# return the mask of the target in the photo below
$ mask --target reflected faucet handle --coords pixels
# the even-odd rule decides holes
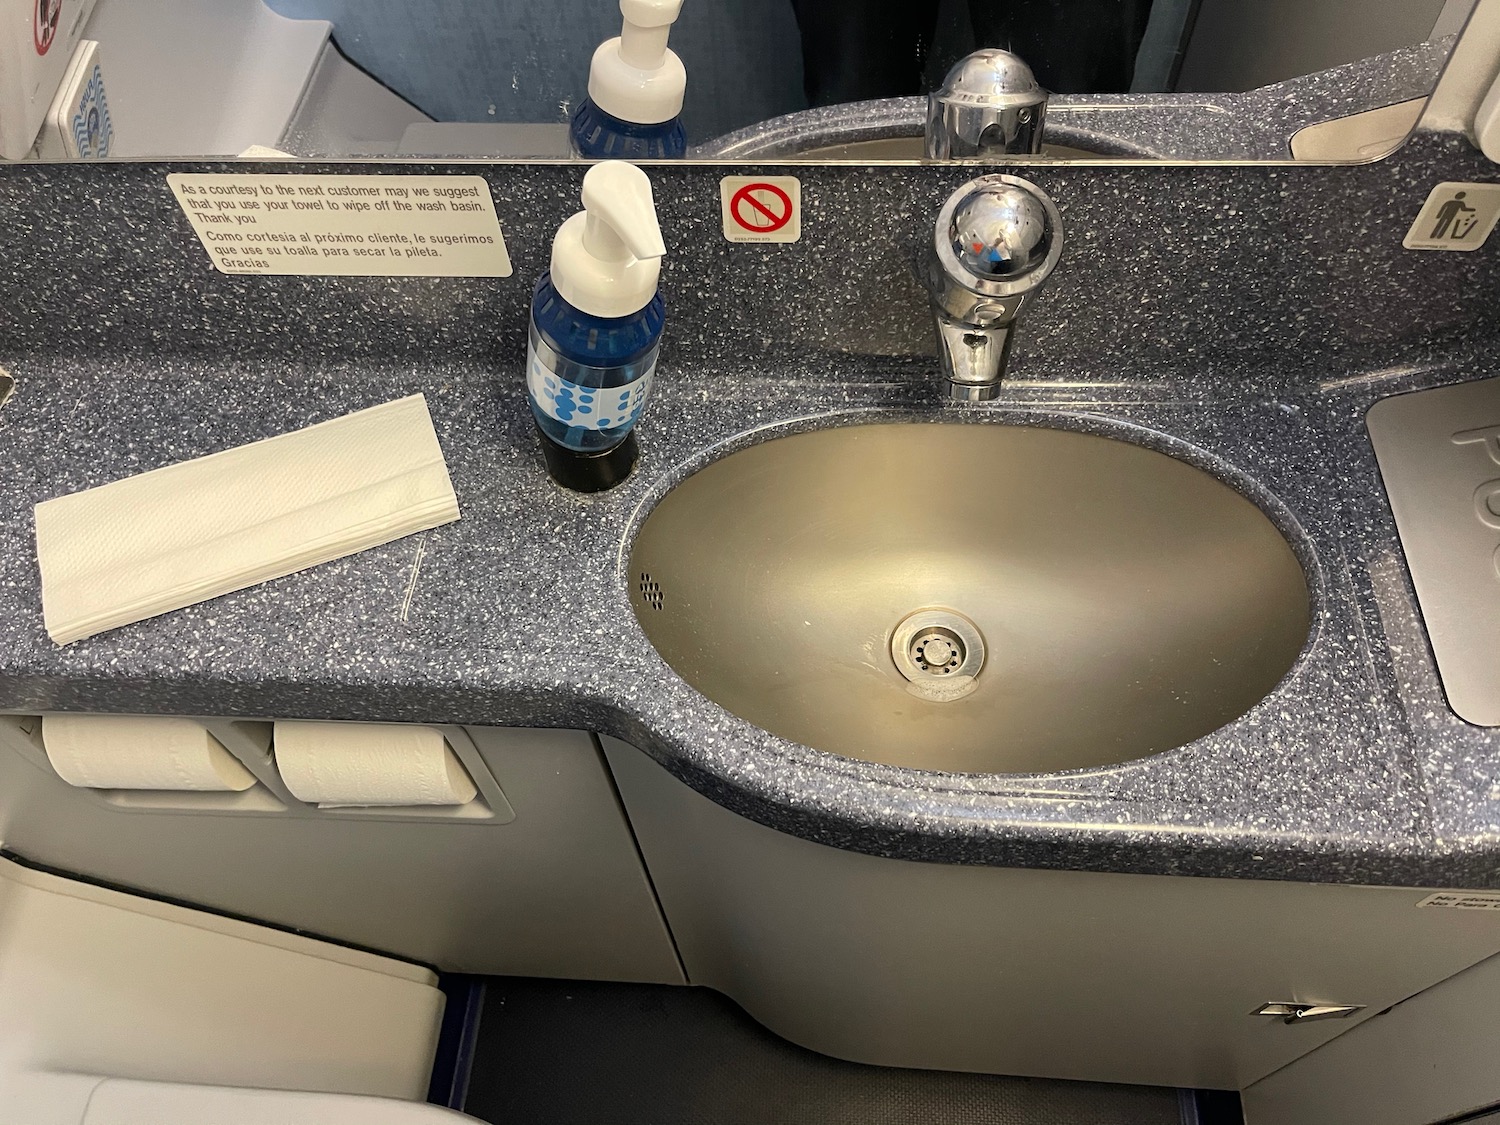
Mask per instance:
[[[1000,49],[982,49],[961,60],[948,73],[942,86],[928,96],[925,154],[928,159],[959,159],[992,158],[1009,154],[1034,154],[1041,151],[1048,92],[1040,86],[1028,65],[1016,55]]]

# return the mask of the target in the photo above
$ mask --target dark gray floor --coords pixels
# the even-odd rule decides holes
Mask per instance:
[[[1172,1089],[880,1068],[834,1060],[797,1047],[765,1031],[730,1000],[705,989],[494,978],[488,980],[465,1111],[499,1125],[1181,1125],[1178,1091]]]

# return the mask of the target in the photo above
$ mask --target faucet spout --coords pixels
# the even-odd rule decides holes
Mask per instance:
[[[1007,367],[1017,317],[1059,261],[1062,243],[1061,218],[1053,201],[1035,185],[1011,175],[990,175],[974,180],[951,195],[938,215],[928,267],[928,284],[935,323],[940,367],[951,398],[967,401],[985,401],[997,397]]]
[[[940,310],[935,310],[935,318],[938,338],[940,366],[948,384],[949,398],[965,401],[987,401],[997,397],[1008,361],[1012,334],[1012,323],[983,327],[957,320]]]

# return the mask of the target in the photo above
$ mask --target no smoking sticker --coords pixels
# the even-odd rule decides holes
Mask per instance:
[[[740,243],[790,243],[799,241],[801,220],[800,181],[794,177],[765,177],[729,176],[721,179],[721,202],[724,236],[728,241]]]
[[[34,47],[38,56],[46,55],[52,44],[57,32],[61,13],[62,0],[36,0],[33,18]]]

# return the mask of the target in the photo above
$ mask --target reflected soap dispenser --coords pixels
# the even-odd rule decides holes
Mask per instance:
[[[633,431],[649,397],[664,320],[664,302],[658,290],[661,257],[665,252],[648,177],[635,165],[613,160],[595,165],[583,177],[582,210],[561,225],[553,242],[550,269],[540,277],[532,297],[526,386],[550,475],[560,484],[578,491],[597,492],[614,486],[628,477],[639,455]]]
[[[598,159],[654,160],[684,157],[687,139],[680,118],[686,87],[686,71],[680,59],[667,45],[671,27],[678,17],[683,0],[620,0],[623,23],[621,36],[602,42],[591,59],[587,97],[576,109],[569,124],[572,149],[579,156]]]

